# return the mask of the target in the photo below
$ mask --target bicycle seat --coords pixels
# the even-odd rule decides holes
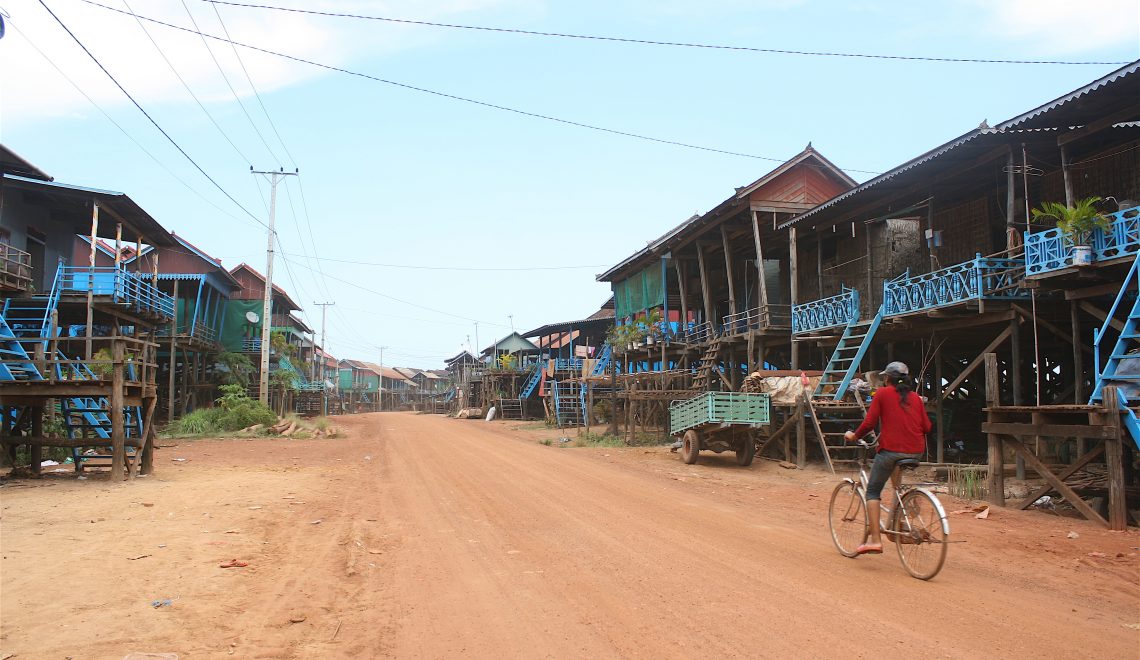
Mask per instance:
[[[896,461],[896,467],[903,470],[913,470],[918,468],[920,463],[918,459],[910,458],[906,458]]]

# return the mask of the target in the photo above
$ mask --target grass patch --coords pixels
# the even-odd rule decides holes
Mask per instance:
[[[580,447],[605,447],[614,448],[627,446],[623,438],[607,434],[583,433],[573,441],[572,445]]]
[[[313,420],[313,422],[316,428],[322,432],[327,430],[330,426],[330,422],[327,417],[318,417]]]
[[[277,423],[277,416],[267,406],[245,395],[244,389],[237,385],[222,385],[223,396],[217,400],[218,407],[197,410],[185,416],[168,426],[163,435],[169,437],[197,436],[237,431],[257,424],[270,425]]]
[[[551,446],[553,443],[552,439],[546,438],[544,439],[538,441],[538,442],[543,445],[547,446]]]

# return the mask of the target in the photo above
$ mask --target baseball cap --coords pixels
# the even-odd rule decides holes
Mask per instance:
[[[895,378],[909,376],[909,369],[905,363],[897,361],[888,364],[882,372],[880,372],[880,375]]]

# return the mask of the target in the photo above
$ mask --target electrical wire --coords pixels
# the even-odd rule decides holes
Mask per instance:
[[[58,24],[63,28],[74,41],[150,122],[203,176],[255,222],[268,228],[266,224],[255,216],[239,202],[199,165],[157,122],[119,82],[83,43],[51,9],[44,0],[38,0],[41,4]]]
[[[175,67],[142,21],[136,18],[136,22],[147,37],[168,67],[198,106],[214,126],[247,165],[251,162],[222,128],[214,117],[204,105]],[[124,6],[133,13],[133,9],[126,0],[122,0]]]
[[[231,47],[242,71],[243,72],[258,103],[270,126],[289,159],[294,168],[297,168],[297,164],[281,136],[266,107],[263,100],[248,71],[236,47],[231,40]],[[227,39],[230,39],[230,35],[218,9],[217,5],[211,5],[222,29]]]
[[[510,267],[475,267],[415,265],[386,263],[327,258],[323,260],[334,263],[403,269],[449,271],[474,272],[520,272],[543,271],[575,270],[604,267],[608,268],[609,264],[603,264],[556,266]],[[310,258],[307,254],[300,255],[294,253],[287,256]]]
[[[503,324],[480,320],[441,310],[405,300],[383,293],[348,280],[331,275],[327,275],[328,278],[334,280],[380,297],[410,306],[443,315],[471,322],[504,328],[510,327]],[[312,270],[309,266],[283,258],[284,261],[292,263],[302,268]]]
[[[193,194],[222,214],[234,220],[241,220],[237,216],[224,209],[208,198],[178,175],[150,151],[146,148],[89,95],[58,65],[22,31],[10,19],[6,19],[7,26],[13,29],[25,39],[27,43],[81,95],[129,140],[158,166]]]
[[[227,87],[237,102],[243,113],[265,148],[275,162],[280,162],[273,150],[248,111],[229,79],[220,63],[210,47],[205,35],[201,32],[197,22],[185,0],[182,0],[182,4],[195,30],[190,31],[199,35],[211,59],[214,63]],[[109,9],[114,9],[109,7],[103,7]]]
[[[335,12],[330,12],[216,0],[202,0],[215,6],[219,5],[302,14],[444,28],[532,36],[625,43],[644,45],[706,49],[803,56],[953,63],[1043,65],[1123,65],[1129,62],[1089,61],[961,58],[926,56],[910,56],[858,53],[780,49],[670,41],[526,30],[522,29],[455,24]]]
[[[417,86],[339,67],[213,35],[144,16],[138,15],[140,19],[181,31],[195,33],[208,38],[323,69],[357,77],[408,90],[514,114],[608,134],[701,151],[779,163],[784,163],[788,159],[744,153],[661,138],[609,128],[510,107]],[[104,5],[93,0],[80,0],[84,3],[117,13],[134,15],[117,8]],[[845,167],[845,171],[876,175],[882,172]]]

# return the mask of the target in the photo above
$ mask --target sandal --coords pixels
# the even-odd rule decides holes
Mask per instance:
[[[869,554],[882,554],[883,548],[881,544],[872,544],[866,543],[859,546],[856,551],[858,555]]]
[[[231,559],[229,562],[219,565],[220,568],[225,568],[244,567],[249,566],[247,562],[235,559]]]

